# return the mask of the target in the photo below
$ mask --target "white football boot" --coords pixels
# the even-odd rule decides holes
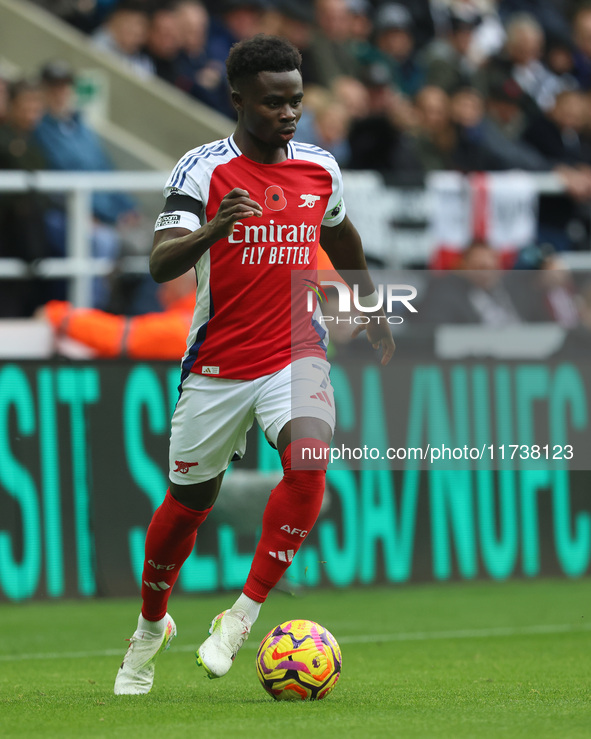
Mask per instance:
[[[159,654],[169,648],[171,641],[177,634],[176,626],[171,616],[167,613],[165,617],[164,628],[160,633],[154,633],[140,628],[140,624],[129,641],[129,646],[117,675],[113,692],[117,695],[128,695],[147,694],[151,689],[154,681],[155,661]]]
[[[237,653],[249,636],[252,624],[246,614],[240,611],[234,611],[230,609],[219,614],[211,623],[209,631],[211,635],[201,645],[196,653],[197,664],[204,668],[208,677],[213,679],[223,677],[230,669]]]

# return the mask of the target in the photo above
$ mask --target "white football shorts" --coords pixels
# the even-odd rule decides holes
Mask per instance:
[[[169,458],[169,477],[174,484],[185,485],[205,481],[213,478],[226,469],[235,456],[242,457],[246,449],[246,435],[256,419],[269,442],[276,447],[278,434],[288,421],[300,417],[312,417],[327,421],[334,434],[335,420],[334,392],[329,377],[330,365],[326,360],[315,358],[302,358],[273,374],[250,380],[231,380],[192,373],[182,382],[182,391],[172,418]]]

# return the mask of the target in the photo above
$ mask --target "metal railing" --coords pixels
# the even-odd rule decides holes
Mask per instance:
[[[91,281],[94,276],[110,274],[114,266],[113,261],[92,256],[91,241],[93,224],[91,201],[93,192],[122,191],[136,193],[161,193],[169,172],[95,172],[5,171],[0,173],[0,194],[33,191],[48,193],[59,193],[65,196],[67,222],[66,245],[66,258],[45,258],[32,263],[13,258],[0,259],[0,279],[65,278],[69,280],[69,297],[75,306],[88,306],[91,292]],[[392,255],[390,267],[402,267],[409,250],[426,262],[429,244],[425,242],[426,234],[415,227],[428,219],[429,204],[424,189],[415,188],[410,192],[404,188],[386,186],[375,172],[344,172],[344,179],[348,202],[356,201],[356,193],[363,194],[362,200],[374,205],[374,213],[363,207],[355,212],[354,220],[370,255],[374,244],[383,250],[385,238]],[[547,173],[532,174],[534,184],[539,193],[561,193],[565,189],[557,176]],[[120,270],[144,273],[148,271],[148,253],[144,256],[124,258],[117,266]],[[390,224],[402,212],[411,227],[405,237],[404,230]],[[376,218],[382,218],[381,228],[376,229]],[[381,193],[379,204],[371,193]],[[419,243],[416,237],[418,232],[423,241]],[[409,207],[409,197],[414,207]],[[405,238],[411,239],[405,245]]]
[[[26,279],[32,276],[43,278],[70,278],[69,299],[77,306],[85,306],[89,304],[92,276],[109,274],[113,268],[112,260],[93,257],[91,250],[92,228],[93,220],[91,203],[93,192],[125,191],[142,192],[161,192],[169,173],[155,172],[59,172],[41,171],[35,172],[13,171],[0,173],[0,193],[12,193],[32,191],[65,195],[67,224],[65,258],[44,258],[32,264],[16,258],[0,259],[0,278]],[[127,266],[130,271],[148,272],[148,256],[144,257],[127,258]]]

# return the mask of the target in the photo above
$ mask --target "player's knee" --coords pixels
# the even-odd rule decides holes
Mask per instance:
[[[186,485],[179,485],[170,481],[170,491],[173,498],[178,502],[190,509],[201,511],[208,509],[214,504],[220,489],[223,473],[216,478],[203,482]]]
[[[328,464],[330,452],[330,446],[325,442],[315,438],[304,438],[295,440],[288,445],[281,459],[283,468],[286,473],[288,470],[307,471],[315,471],[326,472]]]
[[[288,485],[290,490],[301,498],[317,498],[323,495],[325,487],[325,470],[286,470],[284,473],[284,482]]]
[[[292,494],[296,495],[301,502],[309,501],[312,506],[319,500],[321,501],[324,491],[329,445],[317,439],[308,438],[294,441],[287,448],[282,457],[282,463],[284,470],[284,475],[283,479]]]

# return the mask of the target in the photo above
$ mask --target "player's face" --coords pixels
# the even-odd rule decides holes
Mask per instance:
[[[240,125],[246,135],[265,148],[282,148],[293,138],[297,124],[301,116],[303,91],[301,74],[296,70],[286,72],[262,72],[245,83],[239,93],[235,96],[234,101],[239,114]]]

